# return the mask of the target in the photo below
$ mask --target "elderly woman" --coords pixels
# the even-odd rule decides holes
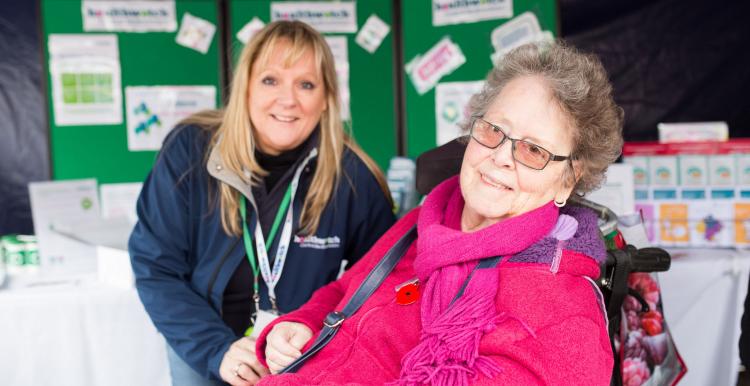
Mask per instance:
[[[342,321],[334,338],[295,373],[263,378],[262,385],[362,383],[366,384],[441,385],[494,384],[609,385],[613,361],[601,296],[593,280],[599,275],[599,263],[606,255],[593,212],[565,204],[572,192],[586,192],[599,184],[608,165],[616,159],[621,149],[622,110],[613,101],[611,87],[600,61],[563,45],[542,46],[526,45],[508,54],[489,74],[485,88],[469,103],[474,116],[467,124],[469,137],[459,176],[452,177],[435,188],[421,205],[394,225],[349,273],[316,292],[307,304],[269,325],[257,340],[258,357],[275,373],[298,357],[321,328],[327,312],[341,309],[386,251],[415,224],[419,235],[391,272],[357,312]]]
[[[256,333],[262,330],[262,324],[280,313],[292,311],[307,301],[314,291],[335,279],[344,263],[354,264],[394,222],[387,185],[377,166],[344,131],[339,115],[339,98],[333,56],[323,37],[311,27],[301,22],[280,21],[269,24],[250,40],[239,57],[227,106],[222,110],[199,113],[184,121],[167,139],[138,200],[139,221],[131,235],[129,247],[139,295],[154,324],[169,343],[168,355],[173,385],[245,385],[268,373],[254,355]]]

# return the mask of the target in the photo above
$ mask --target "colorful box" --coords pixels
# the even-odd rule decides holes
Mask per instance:
[[[682,187],[706,187],[708,183],[708,170],[707,157],[703,155],[679,155],[679,182]]]
[[[712,155],[708,157],[709,177],[708,181],[711,186],[728,187],[732,187],[736,185],[735,176],[736,172],[735,157],[731,154],[727,154],[725,155]]]
[[[678,158],[675,156],[654,156],[649,158],[649,180],[652,186],[678,186]]]

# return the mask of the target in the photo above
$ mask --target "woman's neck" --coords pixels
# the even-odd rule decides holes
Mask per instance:
[[[461,216],[461,231],[469,233],[470,232],[475,232],[500,222],[504,218],[491,218],[485,217],[472,209],[468,205],[464,205],[464,207]]]

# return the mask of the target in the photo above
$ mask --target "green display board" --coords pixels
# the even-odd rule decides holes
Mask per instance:
[[[170,32],[84,32],[81,0],[41,0],[41,19],[43,34],[44,65],[47,77],[47,96],[49,103],[50,141],[52,175],[55,180],[86,178],[96,178],[100,183],[137,182],[144,180],[155,159],[156,151],[129,151],[126,124],[125,86],[166,86],[186,85],[215,86],[218,107],[220,95],[220,52],[218,30],[205,54],[176,43],[176,37],[184,14],[187,13],[216,25],[217,21],[217,3],[213,0],[177,0],[174,8],[178,30]],[[67,125],[56,126],[49,61],[48,41],[51,34],[116,34],[121,74],[121,88],[115,91],[121,94],[123,117],[121,124]],[[107,102],[112,96],[105,91],[111,87],[112,77],[80,73],[62,75],[62,100],[66,103],[79,103],[83,105],[97,101]]]
[[[394,62],[392,32],[387,35],[377,50],[371,54],[355,42],[356,33],[325,33],[326,36],[345,36],[348,44],[350,102],[351,120],[347,126],[359,145],[385,170],[390,159],[396,155],[396,142],[397,134],[394,90],[395,90]],[[271,21],[271,0],[229,0],[228,19],[231,43],[229,44],[233,57],[237,57],[243,46],[236,35],[246,24],[256,17],[266,24]],[[375,15],[389,25],[393,23],[393,12],[392,1],[356,1],[356,20],[358,29],[362,27],[371,15]]]
[[[467,61],[451,73],[441,78],[439,82],[476,81],[483,80],[492,66],[491,56],[495,51],[491,42],[491,34],[494,29],[510,20],[506,18],[437,26],[433,26],[433,0],[403,0],[401,4],[403,31],[403,57],[405,65],[418,55],[423,55],[446,36],[459,46]],[[414,157],[436,146],[436,97],[434,88],[421,95],[406,74],[403,82],[405,89],[405,122],[406,152],[408,156]],[[558,14],[557,1],[551,0],[507,0],[512,4],[514,17],[528,11],[535,15],[542,30],[550,31],[557,37],[558,31]],[[456,5],[462,6],[472,2],[455,1]]]

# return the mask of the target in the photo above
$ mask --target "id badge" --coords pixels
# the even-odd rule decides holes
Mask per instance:
[[[263,310],[259,310],[256,315],[255,323],[250,337],[257,339],[261,333],[265,328],[267,326],[276,319],[278,315],[270,311]]]

